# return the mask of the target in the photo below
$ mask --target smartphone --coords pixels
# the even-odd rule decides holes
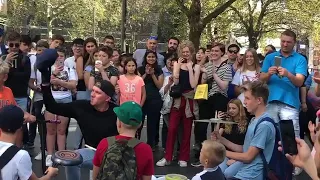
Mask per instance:
[[[291,155],[295,155],[298,153],[296,139],[295,141],[295,136],[293,122],[290,120],[283,120],[279,122],[280,126],[280,131],[282,139],[282,145],[284,152],[289,154]]]
[[[281,65],[282,58],[279,56],[275,56],[275,65],[276,67],[280,67]]]

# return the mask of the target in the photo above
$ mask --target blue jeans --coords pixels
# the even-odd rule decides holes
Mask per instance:
[[[90,93],[92,93],[88,90],[86,91],[77,91],[76,98],[78,100],[90,100],[91,96],[90,98]]]
[[[83,160],[82,164],[81,164],[77,166],[71,166],[65,167],[66,179],[69,180],[80,180],[81,178],[81,169],[83,168],[91,170],[93,169],[93,164],[92,162],[94,157],[95,151],[92,150],[87,148],[83,148],[85,149],[79,149],[75,151],[79,153],[80,153],[81,157],[82,155]]]
[[[15,98],[15,100],[17,104],[23,111],[27,111],[28,99],[27,97],[23,98]]]
[[[226,158],[225,159],[219,166],[221,169],[221,170],[224,174],[226,179],[234,177],[243,165],[243,163],[238,161],[237,161],[231,165],[229,166],[227,165],[227,161],[230,159]]]

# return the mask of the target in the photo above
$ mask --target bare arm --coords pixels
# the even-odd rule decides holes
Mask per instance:
[[[267,73],[261,72],[259,78],[261,81],[268,82],[271,76],[269,73]]]
[[[300,90],[301,103],[306,103],[307,89],[306,87],[301,87]]]
[[[100,168],[94,165],[93,166],[92,179],[95,180],[96,180],[98,173]]]
[[[228,157],[230,159],[234,159],[234,160],[249,164],[250,163],[254,160],[257,155],[259,154],[260,150],[259,148],[252,146],[250,146],[247,152],[240,153],[236,152],[227,151],[226,153],[226,157]]]
[[[146,90],[144,85],[142,88],[141,94],[142,92],[141,101],[141,106],[143,106],[145,102],[146,98]]]
[[[194,67],[194,71],[191,67],[189,70],[189,81],[192,88],[193,88],[197,87],[200,75],[200,67],[199,65],[195,65]]]
[[[118,78],[117,76],[111,76],[110,81],[114,86],[117,84]]]
[[[238,145],[234,143],[233,143],[225,138],[223,137],[221,137],[220,142],[224,145],[229,149],[235,152],[237,152],[242,153],[243,151],[243,147],[242,145]]]
[[[174,62],[174,66],[173,73],[174,84],[177,84],[175,85],[179,84],[179,82],[180,68],[181,64],[177,62]]]
[[[162,89],[161,88],[163,85],[164,78],[163,74],[159,76],[158,75],[158,79],[155,74],[152,74],[151,76],[153,80],[154,83],[158,89]]]
[[[84,79],[86,87],[88,88],[89,86],[90,72],[85,71],[84,75]]]
[[[100,71],[103,81],[104,80],[110,81],[110,80],[106,72],[103,70],[104,71]]]
[[[315,92],[316,96],[320,97],[320,85],[318,84],[316,84]]]
[[[142,180],[151,180],[152,178],[152,176],[142,176]]]
[[[300,74],[293,75],[292,73],[288,72],[288,76],[287,76],[288,78],[295,86],[300,87],[303,85],[305,77],[304,75]]]
[[[92,90],[93,87],[95,83],[95,78],[92,76],[90,76],[88,84],[88,89],[91,90]]]

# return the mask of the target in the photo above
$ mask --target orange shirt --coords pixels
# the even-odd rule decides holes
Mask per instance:
[[[5,86],[3,86],[3,90],[1,91],[0,89],[0,109],[5,106],[10,105],[17,105],[15,100],[11,89]]]

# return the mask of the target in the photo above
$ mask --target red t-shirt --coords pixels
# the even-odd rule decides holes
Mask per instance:
[[[136,157],[137,169],[137,180],[139,180],[144,176],[149,176],[154,175],[154,166],[152,149],[151,148],[148,144],[144,143],[139,143],[134,149]],[[97,167],[100,167],[102,163],[104,156],[104,155],[108,148],[108,142],[106,138],[102,139],[97,147],[97,148],[93,161],[93,165]],[[125,139],[129,140],[132,138],[128,137],[119,135],[115,137],[117,138],[115,139]]]
[[[1,91],[0,89],[0,109],[4,107],[5,106],[12,105],[16,105],[16,102],[13,95],[12,91],[9,87],[3,86],[3,90]]]

